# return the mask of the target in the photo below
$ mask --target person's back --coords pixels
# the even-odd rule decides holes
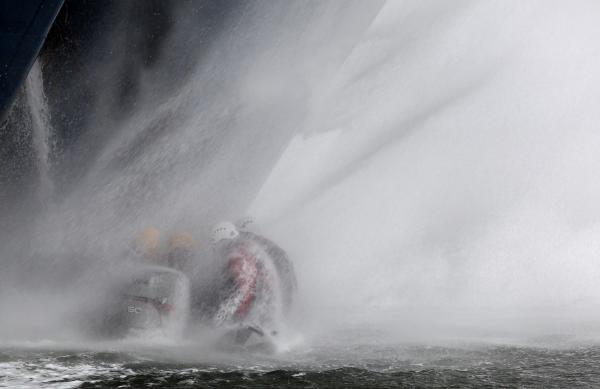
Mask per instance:
[[[235,224],[241,237],[254,242],[261,246],[268,256],[272,261],[280,280],[282,298],[285,313],[289,313],[291,309],[298,288],[296,276],[293,263],[286,252],[279,246],[272,241],[266,238],[259,233],[256,223],[252,217],[247,216],[238,220]]]
[[[290,310],[297,290],[297,281],[293,264],[288,255],[283,249],[269,239],[250,231],[240,231],[241,238],[257,243],[264,251],[272,262],[280,279],[280,285],[282,289],[282,296],[284,308],[286,312]]]
[[[236,230],[231,237],[229,234],[227,239],[213,238],[213,242],[218,245],[217,252],[223,263],[223,269],[224,289],[222,293],[221,302],[214,318],[215,324],[219,325],[228,324],[237,324],[267,326],[271,326],[277,315],[277,311],[281,304],[278,300],[278,280],[274,266],[267,260],[267,255],[259,244],[243,237]]]

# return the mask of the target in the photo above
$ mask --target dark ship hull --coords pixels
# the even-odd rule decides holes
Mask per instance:
[[[5,0],[0,3],[0,122],[3,120],[18,89],[27,75],[44,42],[52,24],[65,0],[34,0],[30,1],[14,0]]]

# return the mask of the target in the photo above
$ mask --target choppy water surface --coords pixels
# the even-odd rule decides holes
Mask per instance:
[[[87,346],[86,351],[80,348],[60,349],[38,346],[5,347],[0,354],[0,386],[17,388],[34,387],[60,388],[143,387],[249,387],[282,386],[303,388],[320,387],[555,387],[590,387],[600,385],[600,347],[575,345],[557,347],[537,346],[502,346],[486,344],[457,344],[450,346],[431,346],[408,344],[389,345],[365,342],[346,346],[321,341],[319,345],[306,345],[299,349],[273,356],[257,355],[226,355],[200,350],[190,345],[165,347],[151,346],[122,348],[118,344]]]

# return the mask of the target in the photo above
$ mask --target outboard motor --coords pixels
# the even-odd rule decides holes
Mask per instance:
[[[181,333],[187,321],[189,312],[189,297],[190,291],[188,278],[182,273],[174,269],[158,266],[145,266],[135,271],[131,276],[122,292],[121,311],[121,316],[124,320],[124,326],[129,334],[134,333],[148,333],[157,332],[175,336]]]

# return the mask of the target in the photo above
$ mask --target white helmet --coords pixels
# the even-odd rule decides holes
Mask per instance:
[[[211,238],[212,243],[215,244],[223,240],[230,240],[235,238],[240,234],[233,223],[225,221],[219,223],[214,226],[212,231]]]

